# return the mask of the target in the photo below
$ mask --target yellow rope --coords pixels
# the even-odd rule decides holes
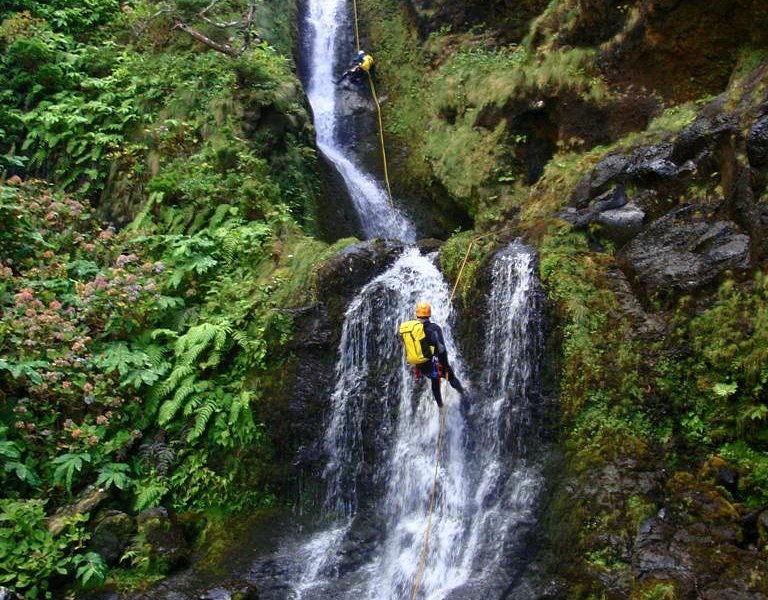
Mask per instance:
[[[370,85],[371,93],[377,109],[379,129],[379,134],[380,142],[383,164],[384,174],[390,206],[393,206],[393,203],[389,178],[388,175],[387,159],[386,154],[383,133],[383,128],[381,108],[376,92],[370,71],[366,71]]]
[[[376,92],[372,77],[369,71],[366,71],[371,91],[372,97],[376,105],[378,117],[379,133],[385,180],[387,189],[388,198],[390,206],[393,206],[393,202],[390,183],[388,173],[388,169],[386,153],[384,142],[383,131],[382,113],[380,104]],[[361,51],[358,18],[357,0],[353,0],[353,4],[354,22],[357,51]]]
[[[358,22],[357,1],[353,0],[354,21],[355,31],[356,42],[357,50],[360,51],[360,40]]]
[[[450,305],[453,299],[458,286],[460,280],[469,257],[471,250],[476,238],[470,240],[468,247],[461,265],[449,299],[448,305]]]
[[[415,599],[418,591],[426,564],[426,560],[428,552],[432,520],[436,499],[437,481],[440,461],[445,429],[445,404],[440,409],[440,429],[437,443],[435,461],[435,469],[428,513],[428,521],[424,537],[423,547],[420,556],[417,571],[411,596],[411,600]]]

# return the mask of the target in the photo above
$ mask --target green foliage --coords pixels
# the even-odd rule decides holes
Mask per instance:
[[[121,490],[126,489],[132,483],[128,473],[130,467],[126,464],[122,463],[109,463],[102,466],[99,470],[99,475],[96,481],[95,485],[102,486],[107,489],[113,486]]]
[[[476,286],[476,277],[477,271],[487,251],[483,246],[474,239],[475,235],[473,231],[469,231],[454,234],[441,249],[439,257],[442,270],[452,279],[458,279],[461,271],[461,276],[455,293],[466,301],[469,295]]]
[[[107,566],[101,555],[95,552],[87,552],[84,554],[74,556],[72,561],[76,569],[76,576],[79,582],[86,586],[89,582],[98,583],[104,581],[107,573]]]
[[[753,506],[764,503],[768,497],[768,481],[764,464],[768,455],[768,437],[765,432],[768,413],[763,399],[768,380],[767,352],[768,336],[768,295],[765,275],[758,271],[752,281],[739,285],[729,280],[722,284],[715,302],[707,309],[693,315],[689,314],[687,298],[682,300],[673,321],[674,327],[670,343],[671,354],[658,363],[656,386],[680,416],[677,421],[679,433],[690,447],[719,454],[734,462],[742,473],[740,484],[744,500]],[[689,350],[680,357],[672,353],[682,347]]]
[[[66,489],[71,489],[74,476],[76,472],[80,472],[85,464],[90,463],[92,459],[90,454],[85,452],[79,453],[67,453],[53,459],[52,464],[56,466],[53,477],[54,483],[65,483]]]
[[[79,524],[86,519],[79,515],[72,518],[63,532],[56,537],[45,527],[45,516],[42,502],[37,500],[0,500],[0,583],[30,599],[49,597],[47,580],[53,575],[73,574],[84,583],[102,580],[106,569],[104,563],[98,554],[91,552],[80,554],[75,553],[88,538]]]
[[[269,433],[254,419],[254,405],[261,400],[260,377],[284,358],[293,320],[285,309],[310,299],[314,266],[327,247],[306,237],[300,225],[312,226],[317,186],[316,158],[306,109],[291,58],[260,42],[237,59],[199,47],[162,14],[153,20],[157,2],[9,0],[0,11],[0,170],[10,168],[27,182],[0,186],[0,408],[9,426],[0,427],[0,481],[5,499],[39,498],[51,512],[90,483],[109,488],[115,501],[138,510],[164,503],[178,510],[245,510],[274,500],[266,485],[264,464],[271,460]],[[43,596],[51,576],[88,585],[103,579],[104,566],[94,554],[74,555],[57,540],[40,548],[39,569],[22,582],[28,597]],[[271,29],[287,36],[293,3],[267,2],[281,12],[269,16]],[[99,199],[100,216],[131,225],[119,231],[100,225],[86,198]],[[147,545],[139,540],[131,561],[143,568]],[[17,574],[29,569],[18,556],[18,568],[0,557],[0,567]],[[228,1],[217,6],[239,16],[246,4]],[[210,3],[187,3],[177,8],[193,15]],[[43,174],[51,186],[29,178]],[[268,14],[258,6],[257,22]],[[151,563],[143,578],[153,579]]]

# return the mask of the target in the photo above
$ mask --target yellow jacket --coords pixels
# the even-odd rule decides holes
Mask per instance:
[[[360,64],[361,67],[364,71],[369,72],[374,63],[374,60],[371,55],[366,54],[363,58]]]

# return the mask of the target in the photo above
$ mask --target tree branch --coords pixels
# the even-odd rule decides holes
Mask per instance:
[[[195,29],[189,26],[178,18],[177,17],[175,26],[203,44],[215,50],[233,57],[238,57],[243,52],[233,49],[231,45],[217,42]]]

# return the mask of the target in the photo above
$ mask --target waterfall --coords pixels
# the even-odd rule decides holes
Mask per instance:
[[[276,544],[250,560],[244,577],[255,583],[263,600],[400,600],[411,596],[427,527],[433,482],[436,490],[426,562],[417,598],[421,600],[534,599],[520,580],[531,558],[528,546],[535,528],[537,499],[543,487],[541,430],[540,371],[544,346],[542,298],[534,250],[516,241],[495,254],[487,267],[489,294],[475,309],[482,318],[482,352],[475,372],[465,362],[452,334],[453,318],[448,286],[436,265],[436,254],[424,255],[411,246],[384,272],[362,287],[345,312],[322,446],[326,490],[322,518],[306,530],[294,523],[269,539]],[[306,16],[301,30],[311,57],[307,87],[317,129],[318,145],[343,176],[362,219],[367,237],[381,236],[413,243],[416,228],[400,212],[392,208],[377,182],[354,165],[337,133],[337,94],[333,81],[338,32],[348,21],[346,0],[306,0]],[[442,326],[452,367],[469,392],[469,410],[461,410],[458,392],[445,386],[445,437],[435,480],[435,451],[440,432],[440,415],[426,379],[417,380],[404,360],[397,324],[413,317],[414,306],[422,299],[432,303],[433,320]],[[163,600],[203,596],[183,596],[171,588]]]
[[[348,23],[347,0],[308,0],[303,32],[308,41],[307,48],[309,55],[309,75],[306,92],[312,109],[317,136],[317,146],[336,168],[344,181],[361,222],[364,236],[369,239],[376,237],[395,239],[410,243],[416,240],[415,229],[402,212],[393,206],[386,192],[374,178],[356,165],[338,135],[339,105],[339,92],[335,81],[346,67],[335,59],[339,28]],[[351,56],[354,48],[348,48],[341,51]]]
[[[471,375],[453,339],[450,291],[432,256],[422,256],[416,248],[407,249],[390,268],[363,287],[346,310],[335,370],[335,380],[322,447],[327,460],[323,475],[327,487],[324,507],[325,521],[313,535],[286,543],[278,554],[285,583],[281,593],[292,600],[395,600],[410,597],[422,551],[433,482],[437,490],[425,568],[418,599],[502,598],[525,567],[527,534],[535,524],[535,505],[543,480],[536,442],[536,398],[543,347],[541,298],[533,250],[516,242],[496,254],[489,267],[491,286],[481,313],[485,316],[483,368]],[[366,237],[388,237],[412,243],[416,236],[412,223],[390,205],[379,184],[355,164],[338,133],[339,93],[332,80],[339,70],[335,61],[340,30],[349,25],[345,0],[308,0],[303,31],[310,58],[307,92],[315,119],[318,147],[342,175],[361,220]],[[434,320],[442,325],[453,369],[471,392],[471,408],[463,414],[458,393],[450,388],[445,394],[445,439],[435,482],[435,450],[440,430],[440,416],[426,379],[416,380],[404,360],[396,326],[410,318],[419,299],[432,303]]]
[[[438,478],[439,487],[425,571],[418,598],[432,600],[478,594],[497,599],[518,575],[526,553],[526,533],[535,525],[535,504],[543,479],[535,446],[535,403],[543,345],[541,293],[536,275],[535,256],[531,249],[515,242],[495,255],[490,268],[491,289],[484,308],[489,343],[483,356],[484,370],[471,379],[450,333],[449,289],[433,262],[413,249],[407,250],[390,269],[363,287],[346,312],[336,369],[336,382],[324,444],[328,459],[325,474],[328,485],[326,509],[335,519],[301,548],[301,574],[292,589],[294,600],[339,599],[394,600],[410,596],[421,551],[434,472],[435,446],[439,432],[439,414],[426,381],[417,382],[403,362],[396,324],[410,317],[415,303],[422,298],[432,299],[434,319],[445,324],[446,342],[458,377],[470,386],[476,378],[468,422],[461,416],[458,393],[450,389],[446,398],[446,435]],[[350,556],[348,542],[359,543],[355,528],[364,529],[367,547]],[[359,487],[375,490],[362,498]],[[366,418],[375,409],[376,419]]]

